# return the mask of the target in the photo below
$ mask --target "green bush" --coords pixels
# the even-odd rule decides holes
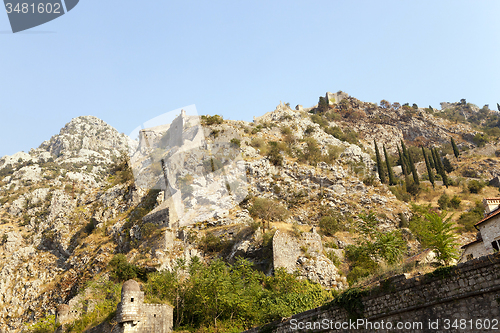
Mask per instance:
[[[275,200],[266,198],[256,198],[251,209],[249,211],[252,216],[260,218],[264,221],[270,222],[271,221],[277,221],[285,219],[288,214],[287,209],[282,204]]]
[[[198,331],[215,331],[209,328],[216,326],[218,331],[233,331],[237,332],[322,305],[328,300],[330,293],[322,289],[319,284],[315,284],[305,280],[298,280],[295,275],[288,274],[282,269],[276,269],[274,276],[267,276],[263,273],[254,269],[251,263],[239,257],[234,265],[227,265],[221,260],[215,260],[207,265],[203,265],[196,256],[187,267],[181,261],[174,266],[172,271],[165,270],[161,272],[152,273],[144,287],[146,299],[153,299],[160,302],[167,301],[174,305],[174,327],[180,329],[189,327]]]
[[[314,133],[315,129],[315,127],[310,125],[308,125],[304,132],[307,135],[312,135],[310,134]]]
[[[51,315],[41,319],[34,324],[27,326],[28,331],[31,333],[53,333],[57,327],[56,324],[55,315]]]
[[[445,170],[447,173],[451,173],[454,169],[452,165],[451,164],[451,163],[447,157],[444,157],[443,160],[443,166]]]
[[[337,268],[342,264],[341,261],[333,251],[327,251],[326,254],[327,258],[331,260],[329,261],[333,261],[332,262]]]
[[[326,236],[333,236],[336,232],[341,230],[341,225],[339,222],[338,218],[335,216],[330,215],[328,216],[324,216],[320,219],[319,224],[320,229],[322,234]]]
[[[337,126],[333,127],[329,127],[324,129],[324,131],[328,134],[329,134],[342,141],[346,141],[352,144],[358,144],[359,142],[359,137],[358,133],[353,130],[347,130],[344,132]]]
[[[405,188],[400,186],[390,186],[389,188],[391,192],[398,200],[406,202],[410,202],[411,200],[411,195],[405,191]]]
[[[232,242],[228,240],[225,240],[210,233],[207,233],[200,241],[200,247],[204,252],[211,253],[225,252],[232,244]]]
[[[111,169],[111,175],[108,179],[112,186],[119,184],[127,183],[128,182],[134,180],[134,176],[130,163],[129,158],[127,154],[123,154],[116,162]],[[73,191],[73,188],[64,189],[68,192]]]
[[[461,203],[461,199],[457,196],[455,194],[455,197],[454,195],[450,201],[450,206],[455,209],[459,209]]]
[[[470,180],[468,184],[468,189],[470,193],[479,194],[481,191],[485,186],[484,182],[476,180]]]
[[[303,152],[301,151],[297,151],[298,159],[299,161],[303,163],[307,163],[311,165],[315,165],[322,159],[321,150],[317,141],[313,138],[307,138],[306,140],[305,138],[306,147]]]
[[[444,210],[450,206],[450,200],[449,196],[445,193],[443,193],[438,200],[438,205],[441,210]]]
[[[363,179],[363,183],[368,186],[375,186],[377,183],[375,174],[368,174],[370,175],[366,175]]]
[[[363,246],[348,245],[345,249],[346,258],[350,261],[350,265],[352,268],[347,275],[347,280],[350,285],[354,284],[357,281],[361,278],[365,277],[375,272],[379,265],[374,261],[370,255],[372,251],[371,249]]]
[[[340,156],[340,155],[344,150],[344,148],[340,146],[336,146],[330,145],[328,147],[328,155],[334,159],[338,159]]]
[[[241,140],[240,140],[236,138],[232,138],[230,141],[231,144],[233,148],[240,148],[241,146]]]
[[[216,124],[222,124],[223,122],[223,117],[219,115],[209,116],[202,115],[201,118],[203,124],[208,126]]]
[[[267,146],[265,141],[261,138],[253,138],[251,141],[250,145],[256,149],[258,149],[261,155],[266,155],[267,151]]]
[[[280,148],[278,142],[271,141],[268,145],[268,150],[267,155],[269,159],[270,163],[276,166],[281,166],[283,163],[283,156],[281,155]]]
[[[312,115],[311,116],[311,120],[315,123],[319,124],[320,126],[320,127],[324,128],[328,126],[328,121],[318,114],[314,114]]]
[[[483,207],[481,202],[477,201],[474,208],[467,212],[461,214],[457,222],[461,225],[461,230],[464,231],[476,231],[474,225],[478,222],[483,218]]]
[[[414,204],[412,207],[413,215],[410,221],[410,228],[420,242],[423,247],[427,247],[435,250],[438,254],[438,259],[445,263],[449,263],[453,259],[457,259],[457,252],[455,240],[455,228],[450,218],[445,218],[445,213],[440,215],[432,211],[430,205],[426,206],[419,206]]]
[[[141,236],[145,238],[148,238],[154,234],[157,229],[158,231],[158,227],[156,224],[152,223],[145,223],[141,228]]]
[[[483,133],[478,133],[474,136],[473,141],[478,147],[483,147],[488,141],[488,137]]]
[[[126,256],[123,254],[116,254],[112,259],[109,264],[112,269],[110,276],[113,280],[118,281],[126,281],[126,280],[138,278],[142,280],[147,280],[146,270],[145,269],[132,264],[128,262]]]
[[[422,189],[421,185],[414,182],[413,180],[409,179],[408,178],[408,182],[406,184],[406,190],[408,193],[409,194],[416,198],[421,191]]]

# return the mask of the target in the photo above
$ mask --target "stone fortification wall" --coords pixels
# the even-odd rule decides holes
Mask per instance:
[[[152,211],[150,212],[145,216],[144,216],[142,220],[144,224],[148,223],[152,223],[157,225],[161,227],[168,226],[169,226],[170,216],[169,211],[171,210],[168,206],[168,201],[167,203],[166,201],[162,203]]]
[[[144,304],[143,311],[143,315],[145,319],[145,323],[141,331],[143,333],[149,333],[170,332],[173,327],[173,308],[168,305],[164,304]]]
[[[500,254],[494,254],[469,261],[450,268],[439,269],[433,273],[408,279],[403,275],[396,276],[382,282],[379,288],[373,289],[365,296],[358,298],[361,302],[357,305],[353,300],[345,304],[353,306],[348,313],[349,306],[328,305],[295,315],[283,321],[275,322],[260,328],[251,329],[246,333],[263,332],[273,332],[277,333],[306,331],[315,332],[333,331],[338,332],[437,332],[490,332],[493,328],[500,329]],[[351,323],[359,319],[363,325],[353,327]],[[484,329],[485,325],[489,325],[489,330]],[[404,325],[399,330],[396,325]],[[383,330],[380,325],[385,325]]]

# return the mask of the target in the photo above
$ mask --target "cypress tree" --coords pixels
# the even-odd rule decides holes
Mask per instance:
[[[404,158],[399,147],[399,145],[397,145],[398,152],[399,156],[400,166],[401,164],[402,171],[405,177],[406,177],[408,173],[404,162]]]
[[[456,145],[454,140],[452,136],[451,138],[451,146],[452,144],[454,154],[457,159],[458,159],[459,155],[460,155],[457,145]]]
[[[431,168],[431,169],[435,169],[434,159],[432,155],[432,147],[428,156],[427,154],[429,164]]]
[[[430,164],[429,159],[427,155],[423,146],[422,145],[422,150],[428,174],[429,179],[434,189],[435,184],[434,177],[432,170],[432,168]]]
[[[433,161],[434,163],[434,167],[437,173],[440,174],[441,174],[441,172],[439,168],[438,157],[437,158],[435,152],[434,148],[431,148],[431,152]]]
[[[413,160],[411,154],[409,154],[409,162],[411,171],[413,175],[413,179],[416,185],[419,185],[419,180],[415,165]]]
[[[378,147],[375,141],[374,139],[374,142],[375,148],[377,167],[379,176],[381,183],[386,183],[386,180],[383,166],[379,150],[378,151]]]
[[[444,167],[442,163],[438,152],[436,148],[434,148],[434,153],[436,157],[436,164],[438,167],[439,171],[438,171],[441,176],[443,180],[443,185],[444,185],[448,188],[449,183],[446,172],[445,173]]]
[[[402,150],[403,155],[405,162],[407,170],[407,171],[411,170],[411,166],[409,160],[410,160],[409,155],[409,153],[403,141],[404,140],[401,140]]]
[[[388,172],[389,181],[389,185],[396,185],[396,182],[393,170],[386,150],[385,145],[383,145],[383,147],[384,155]]]

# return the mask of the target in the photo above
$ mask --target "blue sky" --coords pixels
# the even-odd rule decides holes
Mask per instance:
[[[225,1],[104,1],[82,0],[71,12],[51,22],[24,32],[12,35],[6,14],[0,15],[0,143],[0,156],[35,147],[58,132],[65,123],[80,115],[94,115],[114,126],[121,132],[128,133],[147,120],[174,109],[195,103],[198,114],[222,114],[225,118],[247,120],[272,110],[281,101],[312,106],[324,92],[342,90],[363,101],[378,102],[382,99],[436,107],[443,101],[457,101],[463,98],[480,106],[488,103],[493,109],[500,100],[500,1],[490,1]]]

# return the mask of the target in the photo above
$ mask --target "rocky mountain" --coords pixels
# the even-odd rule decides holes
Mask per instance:
[[[453,162],[457,174],[449,176],[456,180],[463,175],[463,170],[474,170],[474,177],[497,176],[496,141],[492,139],[485,147],[478,148],[474,139],[479,130],[465,122],[453,122],[441,116],[448,109],[437,110],[382,101],[380,105],[363,102],[340,92],[321,97],[329,103],[306,109],[299,106],[294,110],[281,103],[275,110],[255,119],[253,123],[223,120],[220,116],[202,117],[200,126],[181,124],[176,143],[161,151],[150,141],[134,141],[96,117],[86,116],[73,119],[56,135],[28,153],[22,152],[0,158],[0,332],[27,332],[53,320],[59,304],[68,304],[73,312],[65,327],[69,329],[88,317],[87,328],[99,324],[108,314],[94,315],[97,305],[90,286],[92,282],[112,279],[110,261],[118,254],[124,254],[129,262],[147,272],[172,270],[180,258],[188,262],[195,256],[207,263],[219,257],[230,263],[241,257],[248,259],[259,270],[271,275],[279,267],[336,292],[348,288],[348,274],[356,265],[344,254],[347,246],[358,244],[364,214],[371,212],[381,233],[399,230],[406,244],[405,256],[410,257],[424,249],[406,224],[412,213],[411,205],[401,197],[398,187],[381,184],[377,175],[373,141],[386,146],[390,154],[395,155],[402,139],[410,147],[439,147],[444,157],[449,152],[447,145],[453,136],[463,153],[462,160]],[[151,130],[157,143],[174,134],[172,125]],[[141,186],[143,178],[154,175],[154,189]],[[176,156],[175,168],[154,163]],[[424,184],[419,201],[431,190],[430,184]],[[473,199],[464,199],[463,210],[473,207]],[[420,175],[426,174],[425,164],[416,162]],[[244,177],[235,183],[236,170],[243,170]],[[135,151],[131,163],[126,153]],[[437,207],[437,197],[427,201]],[[190,150],[181,149],[189,140]],[[467,158],[475,153],[482,158]],[[140,172],[133,168],[139,162]],[[384,259],[373,258],[378,264]]]

